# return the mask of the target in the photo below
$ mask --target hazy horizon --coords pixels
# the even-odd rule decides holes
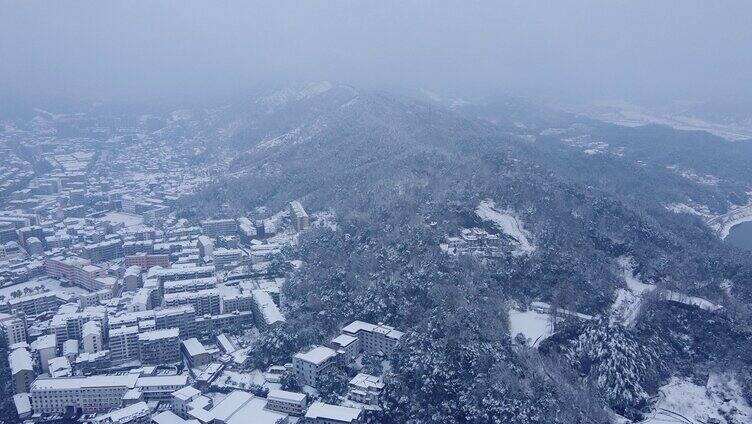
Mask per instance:
[[[0,95],[13,101],[34,102],[52,99],[95,100],[144,100],[174,96],[204,97],[238,93],[262,84],[277,84],[293,81],[327,80],[368,87],[425,88],[443,93],[466,94],[510,93],[577,101],[619,99],[656,101],[752,97],[752,80],[748,77],[752,56],[738,54],[752,44],[752,29],[745,20],[752,11],[752,3],[734,1],[719,3],[693,2],[614,2],[582,1],[549,4],[522,2],[303,2],[227,2],[206,4],[190,1],[161,1],[138,4],[119,2],[31,2],[5,1],[0,21]]]

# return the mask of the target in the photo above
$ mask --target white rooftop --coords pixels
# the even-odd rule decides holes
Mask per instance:
[[[317,346],[306,352],[296,353],[294,357],[317,365],[321,364],[337,355],[336,351],[330,348],[323,346]]]
[[[358,419],[362,413],[362,409],[327,404],[320,402],[314,402],[308,409],[305,418],[310,419],[325,419],[344,422],[352,422]]]
[[[175,338],[179,338],[179,328],[166,328],[168,329],[155,330],[139,334],[139,341],[151,341],[163,339]]]

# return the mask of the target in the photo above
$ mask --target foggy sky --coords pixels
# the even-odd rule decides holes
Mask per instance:
[[[146,1],[140,2],[0,1],[0,95],[28,99],[55,97],[98,99],[167,97],[175,94],[206,95],[239,92],[259,84],[292,81],[332,80],[357,85],[406,87],[459,92],[505,91],[589,99],[612,98],[669,98],[698,99],[721,96],[752,97],[752,1],[611,1],[605,0],[547,1],[289,1]]]

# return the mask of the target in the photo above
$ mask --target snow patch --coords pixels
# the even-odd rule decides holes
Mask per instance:
[[[511,337],[515,337],[518,334],[522,334],[528,339],[531,346],[537,346],[539,343],[552,335],[554,331],[550,315],[533,310],[521,311],[514,309],[510,309],[509,314],[509,328]]]
[[[522,221],[518,218],[510,211],[497,210],[493,200],[487,199],[479,203],[475,211],[478,217],[484,220],[493,222],[500,230],[517,242],[518,248],[515,254],[519,255],[532,253],[536,250],[536,246],[530,241],[531,235],[524,229]]]
[[[742,395],[741,387],[733,376],[720,374],[711,374],[706,386],[699,386],[685,379],[675,377],[667,384],[661,387],[659,397],[652,410],[652,414],[642,423],[647,424],[666,424],[707,423],[714,419],[721,423],[732,422],[752,422],[752,409],[745,401]]]

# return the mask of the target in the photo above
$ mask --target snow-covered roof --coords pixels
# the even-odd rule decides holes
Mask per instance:
[[[216,420],[225,422],[242,407],[253,398],[253,395],[242,391],[233,391],[224,399],[220,402],[210,411]]]
[[[362,409],[327,404],[320,402],[315,402],[309,407],[305,417],[307,419],[325,419],[347,423],[358,420],[362,413]]]
[[[14,405],[15,405],[17,413],[20,416],[31,413],[32,411],[29,393],[20,393],[13,396]]]
[[[179,328],[167,328],[165,329],[155,330],[139,334],[139,341],[152,341],[162,339],[175,338],[179,338]]]
[[[323,346],[317,346],[306,352],[295,353],[294,357],[301,360],[318,365],[321,364],[337,355],[336,351],[330,348]]]
[[[185,401],[193,398],[202,392],[192,386],[186,386],[172,393],[172,396],[178,399]]]
[[[16,374],[23,371],[33,371],[33,364],[32,359],[30,354],[27,350],[23,348],[19,348],[12,351],[9,357],[9,365],[11,369],[12,374]]]
[[[139,375],[125,374],[127,375],[98,375],[83,377],[40,378],[35,379],[32,383],[30,392],[36,390],[65,390],[86,388],[115,387],[121,387],[134,388]]]
[[[332,343],[336,344],[340,346],[345,347],[351,344],[352,343],[357,341],[357,338],[346,334],[342,334],[332,339]]]
[[[282,390],[274,389],[276,390],[270,390],[267,396],[267,400],[276,400],[280,401],[297,403],[304,402],[307,396],[306,394],[293,392]]]
[[[150,409],[146,403],[142,401],[113,411],[107,414],[100,416],[95,419],[96,422],[102,422],[125,423],[130,422],[135,419],[150,414]]]
[[[184,373],[179,375],[164,375],[148,376],[138,377],[135,387],[147,388],[167,386],[186,386],[188,383],[188,377]]]
[[[199,424],[199,420],[186,420],[180,417],[171,411],[164,411],[152,417],[152,421],[157,424]]]
[[[227,424],[246,424],[250,423],[257,424],[277,424],[281,419],[285,419],[288,415],[283,413],[271,410],[265,408],[267,401],[265,398],[253,397],[246,403],[228,419],[224,421]]]
[[[207,353],[207,352],[203,345],[195,338],[191,338],[183,341],[182,343],[187,352],[191,357]]]

